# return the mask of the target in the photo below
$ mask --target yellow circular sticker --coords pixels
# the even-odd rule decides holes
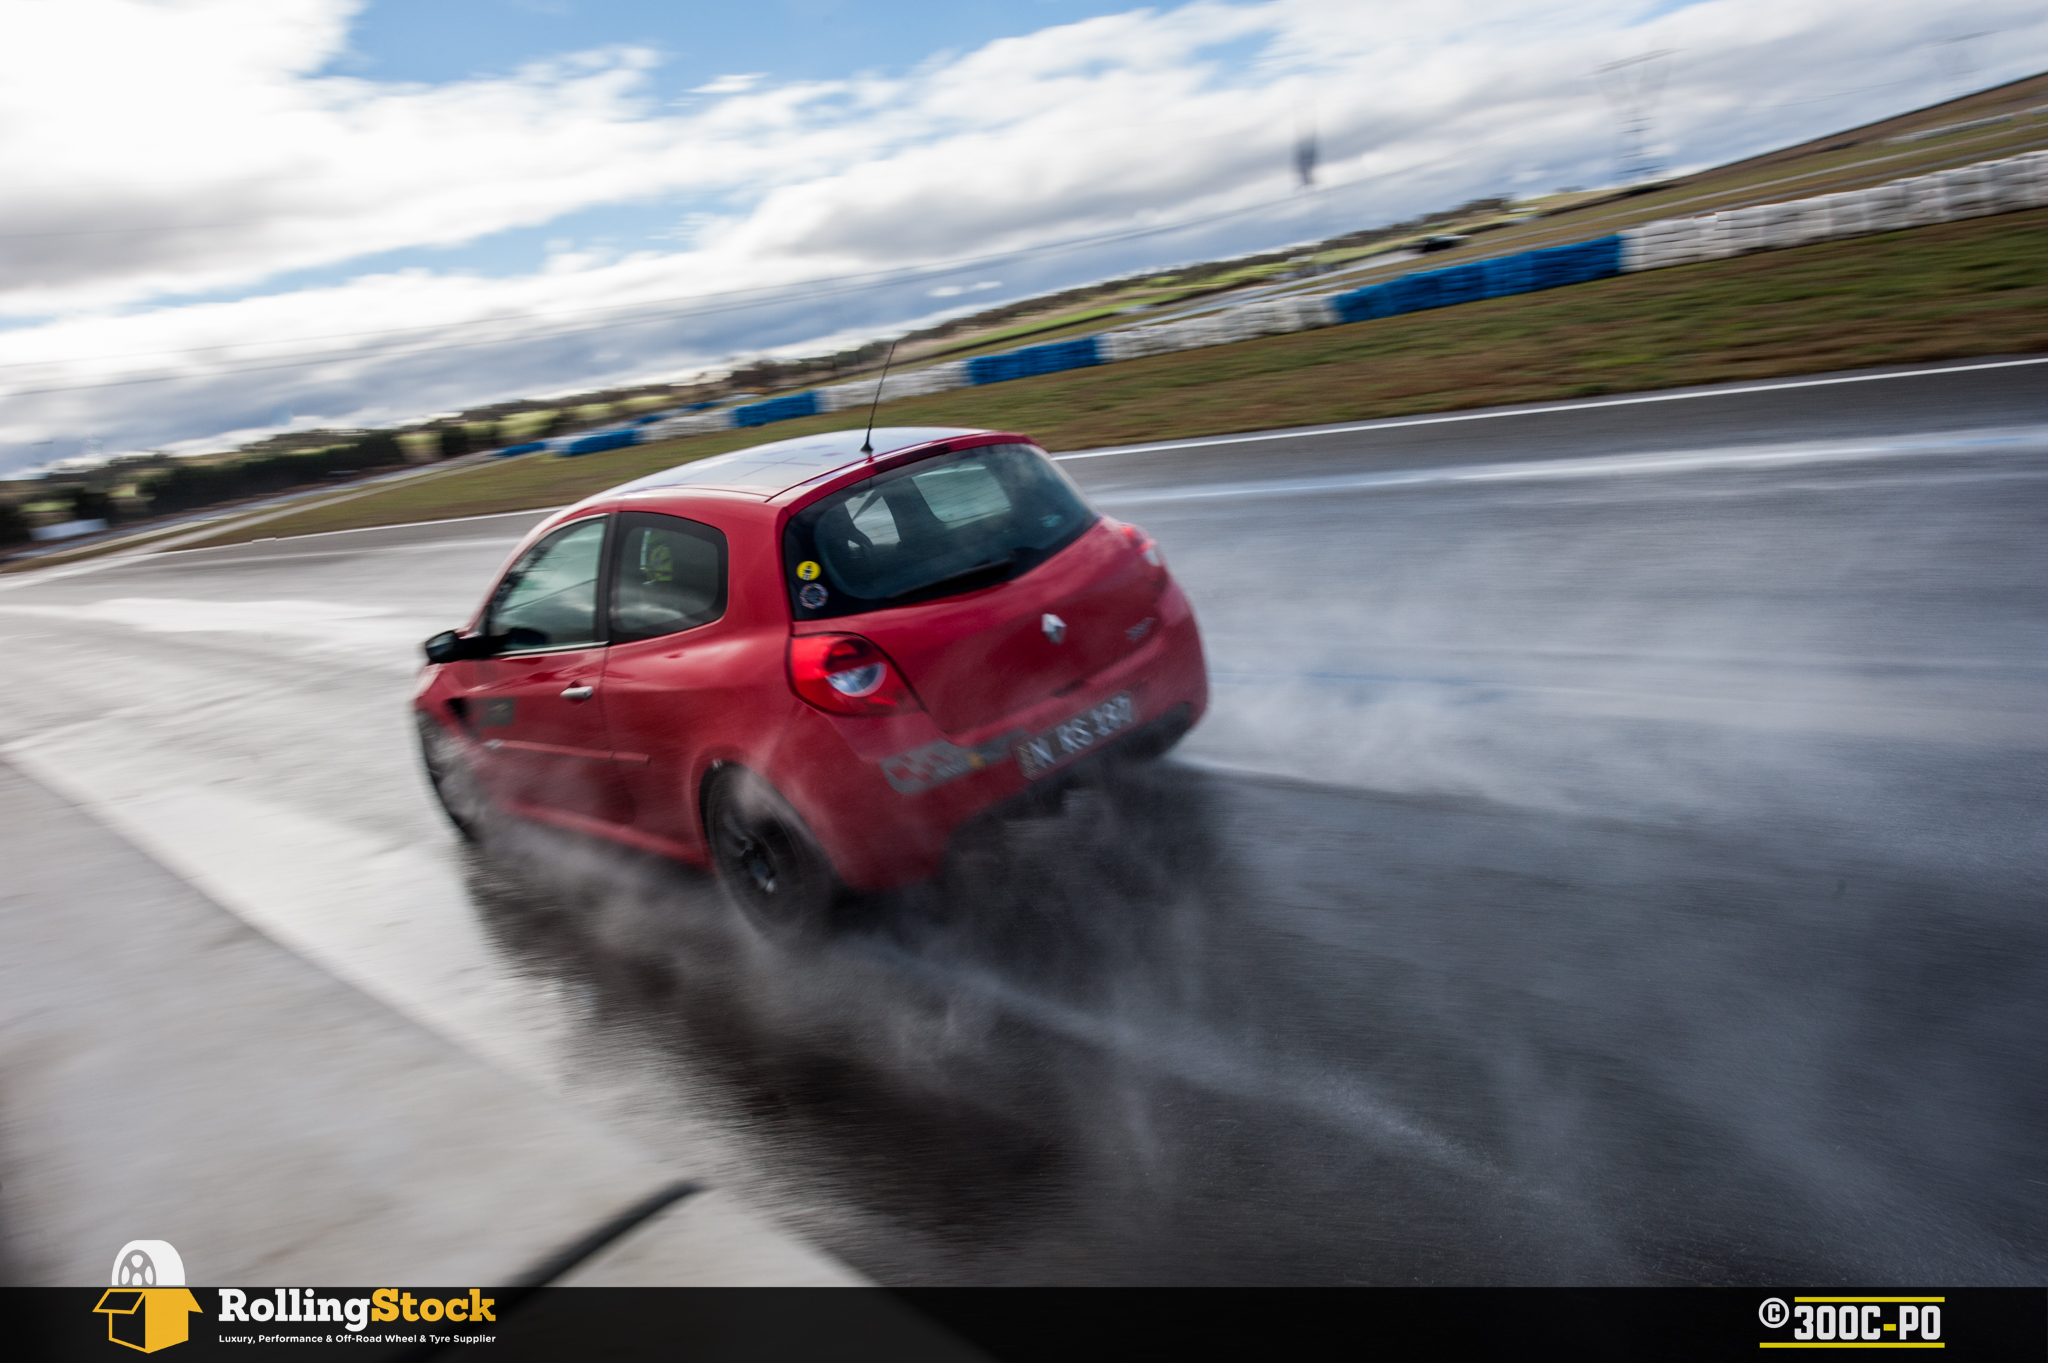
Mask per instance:
[[[820,564],[815,561],[807,560],[800,563],[796,569],[796,574],[799,579],[807,582],[816,580],[821,574]]]

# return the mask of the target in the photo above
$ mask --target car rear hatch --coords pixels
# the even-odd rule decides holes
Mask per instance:
[[[1037,451],[1015,444],[979,447],[927,460],[823,497],[793,518],[785,542],[785,566],[799,633],[847,631],[870,639],[892,658],[943,732],[956,736],[999,723],[1004,717],[1071,690],[1141,645],[1164,577],[1115,524],[1095,516],[1066,478]]]

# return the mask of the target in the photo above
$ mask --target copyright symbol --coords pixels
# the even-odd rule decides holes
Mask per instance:
[[[1789,1319],[1789,1306],[1780,1298],[1772,1297],[1763,1301],[1759,1309],[1759,1318],[1764,1326],[1771,1329],[1782,1327]]]

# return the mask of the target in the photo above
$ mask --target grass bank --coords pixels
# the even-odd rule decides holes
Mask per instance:
[[[1440,411],[1992,354],[2048,352],[2048,209],[1631,275],[1563,289],[885,403],[880,423],[977,426],[1027,431],[1053,450]],[[748,445],[859,424],[852,412],[566,459],[538,455],[487,465],[222,532],[208,544],[533,508],[572,501],[641,474]]]

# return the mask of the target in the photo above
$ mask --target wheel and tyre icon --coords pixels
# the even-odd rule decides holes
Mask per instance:
[[[115,1259],[112,1272],[112,1285],[117,1288],[144,1289],[167,1286],[184,1286],[185,1282],[182,1261],[176,1250],[167,1242],[159,1240],[130,1241],[122,1247]]]

